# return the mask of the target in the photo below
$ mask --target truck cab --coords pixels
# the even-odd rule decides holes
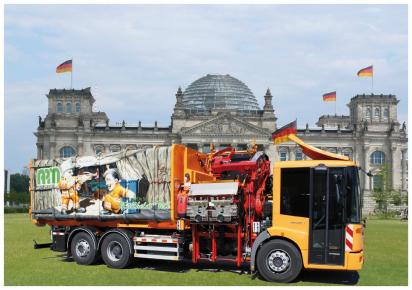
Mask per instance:
[[[363,228],[361,224],[361,200],[359,187],[358,168],[354,162],[341,160],[307,160],[303,161],[294,161],[276,162],[273,169],[273,202],[272,225],[259,235],[254,244],[255,254],[252,258],[251,269],[255,269],[254,257],[258,271],[266,280],[284,282],[292,280],[298,275],[301,269],[360,270],[363,264]]]

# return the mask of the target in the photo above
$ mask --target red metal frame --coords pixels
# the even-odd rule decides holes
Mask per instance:
[[[237,226],[237,254],[236,263],[238,267],[240,266],[241,262],[241,226],[239,223]]]
[[[224,237],[232,238],[236,240],[237,247],[237,251],[236,258],[234,259],[218,257],[217,252],[217,238],[219,237],[219,233],[214,229],[211,231],[198,231],[199,224],[192,224],[192,262],[196,263],[200,260],[207,260],[212,262],[221,261],[225,261],[234,262],[239,267],[242,262],[242,238],[248,236],[241,232],[242,225],[238,224],[233,224],[235,232],[231,233],[224,233]],[[212,250],[211,254],[210,259],[202,258],[200,254],[200,238],[209,238],[212,243]]]
[[[256,151],[248,151],[236,152],[232,147],[228,147],[210,155],[208,163],[209,169],[217,179],[221,178],[224,172],[233,171],[237,172],[243,176],[242,182],[239,182],[239,194],[243,195],[243,199],[237,199],[234,201],[237,202],[243,200],[243,204],[238,205],[244,208],[244,214],[236,224],[224,225],[230,229],[230,231],[225,231],[224,237],[233,239],[237,246],[237,253],[235,259],[218,257],[217,239],[220,234],[215,227],[223,226],[218,223],[210,223],[207,231],[200,231],[199,224],[192,224],[192,245],[193,249],[192,256],[192,261],[195,263],[201,260],[206,260],[214,262],[219,261],[230,261],[235,262],[238,267],[242,264],[242,252],[243,246],[252,246],[256,236],[253,232],[253,222],[262,215],[262,210],[265,197],[263,193],[265,188],[266,182],[270,174],[270,161],[262,157],[255,161],[251,160]],[[200,238],[206,239],[210,239],[212,246],[210,258],[202,258],[200,254]],[[249,155],[251,159],[240,161],[231,161],[236,154]],[[242,224],[245,230],[242,233]]]

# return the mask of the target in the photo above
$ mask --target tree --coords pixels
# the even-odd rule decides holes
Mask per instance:
[[[21,192],[29,192],[29,176],[17,173],[15,174],[10,175],[10,191]]]
[[[404,202],[402,196],[400,192],[393,189],[392,184],[392,172],[390,171],[389,164],[385,162],[380,168],[378,173],[374,175],[373,180],[374,186],[372,194],[372,198],[374,199],[377,204],[377,211],[386,214],[388,211],[388,205],[391,204],[396,205],[400,205]]]
[[[14,174],[10,175],[10,192],[9,194],[5,196],[5,201],[8,201],[12,203],[21,204],[25,204],[29,203],[30,199],[29,188],[29,176],[16,173],[18,174]]]

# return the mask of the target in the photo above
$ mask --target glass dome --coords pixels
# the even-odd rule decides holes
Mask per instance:
[[[229,75],[213,75],[209,74],[195,81],[188,86],[184,93],[183,100],[183,104],[186,109],[193,110],[227,109],[253,111],[259,110],[259,106],[255,97],[250,90],[244,83]]]

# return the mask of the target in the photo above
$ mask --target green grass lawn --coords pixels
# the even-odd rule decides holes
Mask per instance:
[[[67,261],[60,253],[51,251],[48,248],[33,250],[33,238],[39,243],[46,243],[50,241],[48,227],[36,227],[31,223],[27,214],[5,214],[5,220],[4,277],[6,286],[37,285],[185,285],[281,285],[263,281],[258,278],[252,280],[250,275],[242,273],[234,267],[223,265],[221,267],[211,264],[194,265],[187,263],[141,260],[131,268],[119,270],[109,268],[103,264],[88,266],[81,266],[72,261]],[[363,269],[358,272],[322,271],[307,271],[302,273],[296,282],[289,285],[357,285],[408,285],[407,274],[408,261],[407,238],[407,223],[396,220],[369,220],[365,232],[365,241],[366,261]]]

